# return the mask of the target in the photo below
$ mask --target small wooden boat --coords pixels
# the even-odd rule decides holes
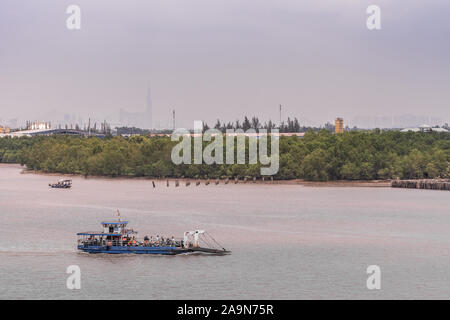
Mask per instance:
[[[49,185],[52,188],[62,188],[66,189],[67,188],[71,188],[72,184],[72,180],[68,179],[62,179],[57,182]]]

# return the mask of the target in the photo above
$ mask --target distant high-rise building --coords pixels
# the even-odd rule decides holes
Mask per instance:
[[[153,108],[152,103],[152,91],[149,87],[147,93],[147,102],[146,119],[148,123],[148,126],[150,129],[153,128],[152,117]]]
[[[344,131],[344,126],[343,119],[341,118],[336,118],[335,121],[335,133],[343,133]]]
[[[152,105],[151,92],[151,88],[148,88],[147,97],[147,106],[146,111],[145,118],[148,128],[152,129],[153,128],[152,119]]]
[[[152,118],[152,105],[151,92],[150,87],[147,92],[146,107],[145,112],[136,112],[138,113],[130,112],[125,111],[127,110],[120,109],[119,117],[119,121],[121,125],[132,126],[141,128],[146,129],[153,129]]]
[[[12,119],[10,119],[9,122],[9,127],[12,128],[18,128],[18,119],[16,118]]]
[[[282,106],[280,103],[279,108],[279,126],[281,129],[282,121]]]
[[[175,110],[173,110],[172,114],[173,126],[173,130],[177,129],[176,128],[176,121],[175,114]]]

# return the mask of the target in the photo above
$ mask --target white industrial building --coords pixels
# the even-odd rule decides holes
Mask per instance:
[[[417,132],[450,132],[446,129],[438,127],[432,127],[428,125],[425,124],[421,126],[414,128],[406,128],[401,130],[401,132],[410,132],[408,131]]]

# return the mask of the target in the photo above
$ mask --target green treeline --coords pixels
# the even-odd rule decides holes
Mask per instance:
[[[27,150],[29,150],[37,140],[34,138],[22,137],[24,138],[16,138],[4,137],[0,139],[0,163],[19,163],[23,164],[22,158],[22,154]]]
[[[363,180],[400,178],[407,179],[447,177],[449,172],[450,150],[450,135],[446,133],[404,133],[393,131],[348,132],[338,135],[323,130],[319,132],[307,132],[303,138],[293,137],[281,137],[279,143],[280,157],[279,170],[274,179],[289,179],[300,178],[316,181],[339,180]],[[177,142],[173,142],[167,137],[157,137],[137,136],[127,139],[119,136],[101,139],[92,137],[87,138],[68,136],[51,136],[47,137],[0,138],[0,162],[25,164],[28,168],[45,172],[72,173],[87,175],[170,177],[201,178],[247,177],[260,176],[260,164],[203,165],[174,165],[171,160],[171,150]]]

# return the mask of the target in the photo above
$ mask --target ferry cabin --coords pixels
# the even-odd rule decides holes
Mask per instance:
[[[80,237],[79,243],[96,246],[119,246],[136,245],[137,243],[134,235],[138,233],[131,229],[131,230],[126,229],[128,222],[126,221],[120,221],[118,222],[101,222],[102,228],[103,226],[103,231],[97,232],[84,232],[76,234]]]
[[[127,221],[121,221],[117,222],[101,222],[103,230],[98,232],[85,232],[77,233],[79,238],[78,243],[78,249],[90,253],[145,253],[168,254],[173,254],[180,253],[179,250],[182,245],[181,241],[167,240],[163,242],[152,242],[147,238],[142,242],[137,240],[135,236],[136,232],[132,229],[127,229],[126,227],[128,223]]]

